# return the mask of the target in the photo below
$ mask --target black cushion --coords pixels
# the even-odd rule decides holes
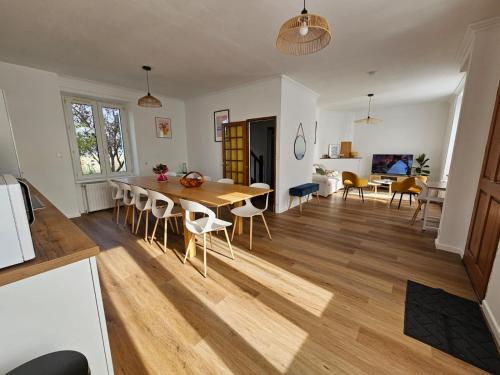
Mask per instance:
[[[89,369],[88,362],[85,356],[79,352],[66,350],[68,351],[60,351],[51,353],[41,356],[23,364],[7,373],[6,375],[85,375],[89,375]]]

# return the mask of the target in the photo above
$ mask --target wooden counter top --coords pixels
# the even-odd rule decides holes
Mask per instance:
[[[35,253],[35,258],[29,261],[23,263],[0,269],[0,286],[24,279],[41,273],[97,255],[99,252],[99,247],[71,221],[67,218],[51,203],[29,183],[31,195],[36,195],[46,207],[35,211],[35,221],[31,227]]]

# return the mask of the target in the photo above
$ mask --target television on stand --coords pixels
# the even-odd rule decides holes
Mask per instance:
[[[372,167],[371,172],[374,174],[401,175],[402,176],[407,175],[411,175],[413,160],[413,154],[373,154],[372,161]]]

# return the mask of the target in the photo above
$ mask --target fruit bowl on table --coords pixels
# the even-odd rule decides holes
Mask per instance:
[[[200,173],[195,171],[192,171],[187,173],[182,177],[180,179],[180,183],[184,186],[188,188],[199,187],[205,182],[205,180],[204,176]],[[198,177],[190,177],[191,175],[196,176]]]

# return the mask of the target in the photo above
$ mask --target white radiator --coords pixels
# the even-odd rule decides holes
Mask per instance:
[[[82,185],[84,200],[85,208],[86,212],[90,212],[107,209],[113,207],[114,203],[112,197],[112,189],[108,182],[96,182],[94,183],[87,183]]]

